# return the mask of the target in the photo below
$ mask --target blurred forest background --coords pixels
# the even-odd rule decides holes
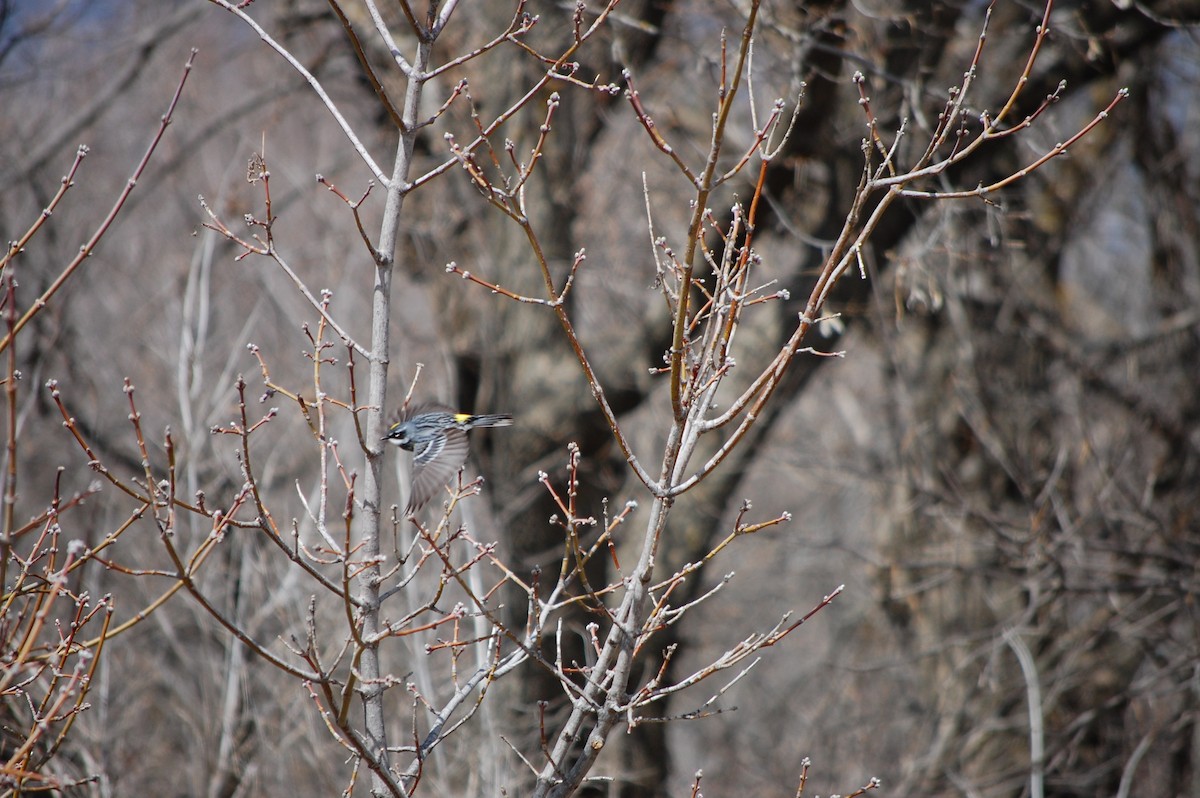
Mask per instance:
[[[864,272],[839,283],[812,347],[845,356],[798,359],[747,444],[676,508],[661,558],[664,573],[700,557],[730,532],[745,500],[760,519],[791,512],[791,521],[742,540],[686,587],[696,597],[734,571],[726,588],[674,630],[681,673],[788,611],[804,612],[844,582],[846,593],[779,645],[721,699],[716,717],[640,726],[603,753],[589,795],[688,796],[700,768],[704,795],[794,796],[803,758],[811,758],[808,793],[848,792],[878,776],[885,795],[1023,796],[1041,788],[1056,796],[1200,796],[1200,40],[1200,3],[1181,0],[1057,2],[1018,120],[1066,80],[1061,98],[1023,135],[997,140],[932,187],[970,189],[1008,176],[1073,134],[1127,86],[1131,97],[1068,153],[990,199],[894,203],[864,253]],[[208,231],[198,195],[228,222],[261,211],[261,190],[246,183],[247,160],[266,151],[279,246],[307,285],[332,291],[330,312],[355,336],[367,336],[371,266],[348,208],[313,178],[317,173],[355,199],[372,176],[304,82],[243,23],[204,0],[0,1],[0,234],[16,240],[51,200],[81,143],[90,148],[68,196],[13,265],[22,308],[51,283],[103,219],[155,131],[193,46],[196,63],[161,145],[102,244],[9,350],[18,521],[44,512],[59,478],[66,498],[96,480],[44,386],[52,378],[99,460],[133,475],[142,469],[123,380],[132,381],[152,460],[163,462],[162,430],[172,429],[182,494],[226,495],[242,484],[234,441],[209,430],[236,417],[239,373],[255,401],[264,390],[254,343],[279,384],[312,391],[305,330],[317,317],[286,275]],[[487,479],[477,521],[523,573],[554,560],[553,510],[537,472],[562,473],[568,441],[581,446],[580,499],[596,517],[636,496],[636,485],[553,319],[445,273],[449,261],[514,291],[538,291],[526,241],[455,168],[409,197],[396,273],[390,396],[397,406],[422,363],[417,394],[476,412],[514,412],[516,426],[473,438],[473,463]],[[765,272],[790,294],[745,329],[740,365],[771,356],[791,328],[862,173],[863,111],[851,75],[861,71],[882,133],[930,127],[976,51],[985,2],[770,1],[755,43],[752,88],[760,106],[807,88],[788,148],[771,166],[755,239]],[[332,795],[345,788],[343,758],[299,683],[254,658],[182,592],[105,647],[87,702],[49,767],[63,778],[101,777],[72,789],[75,795]],[[577,251],[586,248],[569,311],[636,451],[654,446],[671,407],[655,374],[671,341],[655,279],[642,175],[658,230],[681,229],[689,212],[682,182],[622,98],[567,89],[529,201],[547,230],[547,255],[566,274]],[[706,152],[724,30],[740,31],[745,3],[719,0],[630,0],[578,57],[604,83],[630,70],[650,114],[685,159]],[[392,152],[396,136],[329,5],[317,0],[257,0],[249,10],[315,74],[377,154]],[[267,641],[300,635],[311,588],[255,535],[229,532],[202,586]],[[458,752],[459,794],[519,794],[520,763],[498,737],[537,732],[537,702],[556,695],[530,666],[501,698],[526,731],[499,732]],[[296,486],[313,482],[314,454],[302,415],[286,406],[257,443],[258,478],[284,525],[306,514]],[[998,0],[970,104],[979,111],[1003,105],[1025,62],[1043,4]],[[493,115],[523,93],[545,67],[509,46],[430,87],[431,114],[463,76],[475,102]],[[72,577],[94,596],[113,595],[117,624],[150,604],[169,581],[91,566]],[[509,24],[512,5],[463,2],[437,48],[446,57],[479,45]],[[62,537],[95,544],[126,519],[125,497],[108,485],[62,518]],[[418,174],[448,158],[444,130],[469,140],[473,123],[460,104],[417,142]],[[136,521],[119,554],[127,568],[164,568],[153,525]],[[569,35],[572,4],[533,1],[537,39],[551,42]],[[544,101],[504,130],[527,151],[544,111]],[[27,708],[5,694],[5,762]],[[677,695],[661,715],[689,713],[711,689]],[[382,191],[363,203],[365,229],[378,230]],[[721,213],[752,185],[727,186],[710,204]],[[731,128],[745,150],[753,133],[746,120]]]

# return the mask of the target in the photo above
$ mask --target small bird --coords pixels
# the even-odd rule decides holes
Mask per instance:
[[[412,516],[424,506],[438,490],[446,485],[466,461],[468,449],[467,431],[477,427],[503,427],[513,424],[513,416],[506,414],[475,415],[455,412],[448,407],[435,403],[427,403],[410,407],[396,423],[392,424],[383,439],[414,453],[410,495],[405,511],[405,516]]]

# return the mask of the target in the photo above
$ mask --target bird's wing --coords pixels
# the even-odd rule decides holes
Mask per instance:
[[[449,407],[438,402],[420,402],[412,404],[399,415],[399,422],[406,421],[424,413],[435,412],[444,412],[451,413],[455,412]]]
[[[414,453],[414,461],[411,492],[406,511],[406,515],[417,512],[441,489],[451,480],[466,461],[468,448],[467,434],[458,430],[452,429]]]

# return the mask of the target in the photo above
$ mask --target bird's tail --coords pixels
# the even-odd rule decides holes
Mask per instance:
[[[482,415],[472,415],[467,417],[465,424],[468,428],[481,427],[501,427],[513,425],[513,419],[512,415],[506,414],[484,414]]]

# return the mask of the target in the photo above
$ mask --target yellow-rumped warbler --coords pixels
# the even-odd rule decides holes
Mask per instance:
[[[475,415],[455,412],[448,407],[435,403],[426,403],[409,408],[398,421],[390,426],[384,439],[414,453],[410,495],[405,511],[406,516],[413,515],[423,507],[439,489],[445,486],[466,461],[468,449],[467,430],[478,427],[499,427],[512,425],[512,415],[502,414]]]

